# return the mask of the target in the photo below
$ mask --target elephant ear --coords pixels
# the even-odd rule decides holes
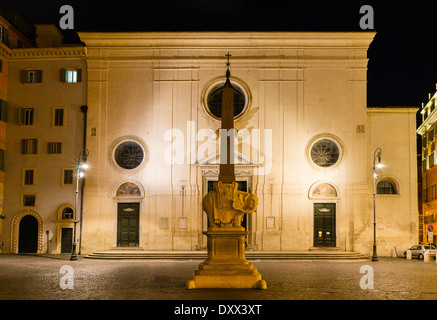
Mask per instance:
[[[256,195],[240,191],[234,199],[233,206],[234,209],[242,211],[244,213],[251,213],[255,211],[257,207],[258,199]]]

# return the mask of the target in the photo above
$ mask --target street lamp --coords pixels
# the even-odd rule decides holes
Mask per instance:
[[[377,148],[374,152],[373,167],[372,166],[373,178],[373,221],[374,228],[373,252],[372,261],[378,261],[377,253],[376,236],[376,200],[375,202],[376,196],[376,181],[377,179],[376,168],[382,168],[383,166],[381,163],[381,156],[382,152],[381,148]]]
[[[87,163],[86,163],[89,152],[87,149],[83,149],[79,154],[76,169],[76,188],[75,195],[74,218],[74,225],[73,236],[72,251],[71,255],[70,260],[77,260],[76,247],[77,247],[76,238],[76,233],[77,233],[76,229],[77,221],[77,206],[78,200],[79,186],[80,178],[83,178],[85,176],[85,172],[89,167]],[[82,158],[82,162],[81,164],[81,160]]]

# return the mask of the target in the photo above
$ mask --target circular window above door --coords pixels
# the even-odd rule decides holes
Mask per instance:
[[[337,166],[341,160],[342,156],[342,149],[340,144],[334,139],[330,137],[323,136],[313,140],[309,147],[309,157],[312,163],[319,167],[325,168]]]
[[[139,142],[132,140],[125,140],[118,143],[115,147],[113,153],[113,159],[117,166],[123,169],[132,170],[137,168],[142,165],[145,160],[146,156],[146,152],[144,147]]]
[[[216,120],[221,120],[222,112],[222,103],[223,89],[226,79],[222,78],[214,81],[209,84],[206,89],[203,96],[203,101],[205,109],[209,116]],[[250,97],[248,90],[241,82],[235,79],[231,78],[230,80],[233,87],[234,95],[233,94],[234,106],[234,120],[236,120],[243,116],[249,107]]]

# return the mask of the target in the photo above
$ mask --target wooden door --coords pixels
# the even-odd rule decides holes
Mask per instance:
[[[139,247],[139,203],[119,203],[118,206],[117,232],[117,247]]]
[[[315,203],[314,206],[314,247],[336,247],[336,207],[335,203]]]

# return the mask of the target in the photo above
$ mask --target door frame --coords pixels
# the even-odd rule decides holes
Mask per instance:
[[[334,247],[338,247],[338,243],[339,239],[338,234],[338,222],[339,202],[337,201],[328,201],[319,200],[315,201],[312,201],[311,211],[312,209],[311,217],[312,215],[311,224],[312,228],[311,235],[312,239],[311,240],[311,247],[314,248],[330,248],[329,246],[323,247],[325,246],[315,246],[315,219],[314,215],[315,205],[318,204],[334,204],[335,212],[335,218],[334,216],[335,222],[333,228],[335,232],[335,243]]]
[[[119,248],[141,248],[142,240],[142,234],[141,230],[142,230],[141,218],[142,202],[138,199],[132,199],[130,200],[120,201],[116,201],[115,204],[115,209],[114,230],[114,246],[112,247]],[[119,204],[138,204],[138,247],[119,247],[118,244],[118,213]]]
[[[42,253],[42,244],[43,226],[43,222],[41,216],[36,212],[32,210],[23,210],[15,215],[12,221],[11,226],[12,231],[11,240],[11,253],[18,253],[19,230],[19,224],[22,218],[27,215],[32,215],[37,219],[38,225],[38,234],[37,253]]]

